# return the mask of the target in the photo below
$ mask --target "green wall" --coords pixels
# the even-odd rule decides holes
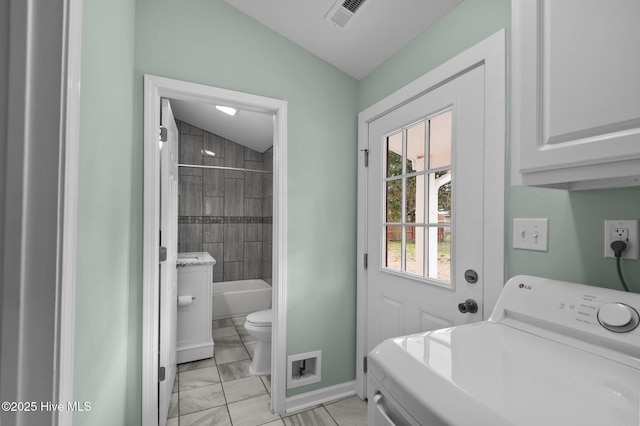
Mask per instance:
[[[75,400],[92,402],[92,411],[75,414],[74,425],[134,425],[140,423],[140,302],[134,298],[140,286],[141,268],[139,248],[142,230],[138,216],[140,199],[132,199],[142,165],[133,161],[139,142],[134,136],[134,72],[135,0],[85,0],[83,29],[79,187],[77,278],[76,303]]]
[[[640,218],[640,188],[636,188],[569,192],[560,190],[517,187],[509,187],[507,195],[507,221],[505,225],[507,238],[507,278],[519,274],[528,274],[601,286],[620,289],[614,260],[603,258],[604,219]],[[363,110],[502,28],[510,29],[510,0],[465,0],[459,6],[366,77],[359,82],[358,101],[358,111]],[[511,249],[513,217],[549,217],[549,251],[545,253]],[[631,289],[640,292],[640,261],[622,261],[622,270]],[[510,124],[508,112],[508,129]]]
[[[78,247],[75,400],[92,402],[92,412],[75,414],[76,425],[136,425],[141,419],[142,195],[142,77],[147,73],[288,100],[288,296],[287,353],[292,354],[320,349],[323,353],[323,382],[294,390],[290,395],[355,379],[355,286],[357,113],[504,27],[509,28],[510,0],[467,0],[362,80],[358,82],[219,0],[113,0],[109,2],[85,0],[84,17]],[[551,220],[549,253],[507,250],[507,276],[525,273],[612,287],[617,287],[614,261],[601,257],[604,218],[637,218],[640,214],[640,188],[575,192],[530,188],[509,188],[506,230],[510,242],[512,217],[547,217]],[[632,287],[639,291],[640,262],[624,262],[623,269]]]
[[[146,73],[286,100],[288,104],[288,239],[287,353],[292,354],[322,349],[322,383],[297,389],[290,395],[355,379],[356,209],[356,154],[357,126],[356,119],[357,81],[221,1],[195,0],[187,2],[138,0],[136,16],[136,83],[140,83]],[[141,90],[136,90],[137,114],[141,113]],[[142,180],[141,166],[135,180]],[[134,156],[141,157],[141,145]]]

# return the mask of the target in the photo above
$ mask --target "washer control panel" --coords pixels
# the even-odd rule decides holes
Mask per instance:
[[[628,332],[636,328],[640,321],[639,313],[632,307],[624,303],[615,302],[617,303],[607,303],[601,306],[597,314],[598,321],[602,326],[608,330],[616,332]]]
[[[623,354],[632,355],[640,368],[640,314],[640,294],[575,283],[559,281],[538,277],[521,275],[511,278],[506,284],[497,302],[489,321],[496,323],[502,323],[518,329],[576,346],[590,345],[588,350],[602,351],[616,351]]]

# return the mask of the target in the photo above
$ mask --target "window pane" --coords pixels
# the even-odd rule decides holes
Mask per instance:
[[[401,252],[402,226],[385,226],[385,259],[384,266],[390,269],[401,271]]]
[[[428,276],[450,284],[451,264],[451,236],[450,227],[429,227],[429,234],[428,261]]]
[[[396,179],[386,182],[386,216],[385,221],[390,222],[401,223],[402,196],[402,179]]]
[[[416,177],[410,177],[406,179],[406,210],[405,223],[416,223]]]
[[[406,272],[421,276],[424,274],[424,227],[407,226],[405,229],[405,267]]]
[[[387,177],[396,176],[402,174],[402,131],[400,131],[388,137],[387,138],[387,167],[386,175]]]
[[[451,165],[452,116],[452,111],[447,111],[429,120],[429,168],[437,168]]]
[[[451,210],[451,169],[428,174],[428,199],[429,213],[428,222],[432,224],[439,223],[446,224],[450,223],[452,213]]]
[[[407,129],[407,169],[406,173],[412,173],[418,171],[423,171],[425,167],[424,161],[425,157],[425,129],[426,125],[424,121]]]

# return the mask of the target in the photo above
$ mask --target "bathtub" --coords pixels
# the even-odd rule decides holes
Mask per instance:
[[[213,320],[244,315],[271,307],[272,293],[272,287],[267,283],[260,279],[217,282],[213,282],[212,311]]]

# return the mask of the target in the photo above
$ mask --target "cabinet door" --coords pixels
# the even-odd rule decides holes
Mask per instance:
[[[640,158],[640,0],[513,0],[513,90],[512,94],[513,120],[514,171],[517,179],[547,171],[548,183],[596,178],[610,178],[625,174],[623,162]],[[609,164],[618,162],[623,166],[616,171],[584,166]],[[590,176],[586,174],[589,170],[597,174]]]

